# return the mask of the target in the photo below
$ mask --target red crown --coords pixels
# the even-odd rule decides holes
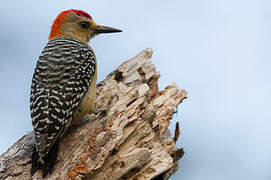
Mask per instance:
[[[72,9],[68,11],[72,11],[76,13],[77,15],[86,17],[90,19],[92,19],[92,17],[87,13],[81,10],[76,10]]]

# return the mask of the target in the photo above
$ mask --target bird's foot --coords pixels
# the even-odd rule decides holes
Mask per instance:
[[[114,95],[111,95],[110,99],[108,100],[107,107],[108,111],[110,109],[112,105],[114,100],[118,100],[119,98],[120,97],[116,94],[112,94]]]
[[[94,109],[90,111],[90,114],[94,114],[97,118],[101,118],[106,116],[107,114],[107,109],[100,108],[102,109]]]
[[[102,118],[103,120],[103,127],[106,127],[107,120],[109,119],[108,117],[108,113],[110,109],[112,106],[112,104],[115,104],[113,102],[116,98],[118,101],[119,97],[117,94],[113,94],[108,101],[107,106],[105,108],[95,109],[91,110],[90,113],[93,113],[96,117],[100,119]]]

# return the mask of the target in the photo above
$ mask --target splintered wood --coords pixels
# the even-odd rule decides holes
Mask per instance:
[[[146,49],[134,58],[125,62],[120,66],[115,71],[108,75],[106,79],[98,84],[96,106],[98,110],[104,110],[103,113],[91,113],[84,118],[77,126],[70,129],[61,142],[58,159],[52,173],[48,175],[45,179],[91,179],[98,180],[135,179],[141,180],[148,179],[167,179],[178,167],[178,160],[183,156],[183,150],[175,146],[176,136],[174,140],[170,134],[168,128],[171,119],[175,111],[175,107],[186,98],[186,92],[180,89],[173,83],[160,92],[158,89],[158,79],[160,75],[156,70],[150,59],[152,54],[152,49]],[[33,133],[25,135],[4,153],[0,157],[0,179],[17,179],[19,180],[30,179],[31,157],[32,149],[34,145],[34,140]],[[31,179],[41,179],[41,172],[38,171]]]

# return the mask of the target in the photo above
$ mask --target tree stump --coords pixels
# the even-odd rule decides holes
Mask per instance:
[[[171,137],[168,128],[171,119],[175,111],[175,107],[186,98],[186,92],[180,89],[173,83],[160,92],[158,89],[158,79],[160,75],[151,61],[152,50],[148,48],[134,58],[127,61],[121,65],[113,72],[108,75],[106,79],[97,85],[97,94],[96,105],[97,109],[104,109],[104,113],[95,114],[90,112],[76,127],[71,128],[61,141],[58,158],[51,174],[48,174],[45,179],[92,179],[96,180],[136,179],[140,180],[147,179],[168,179],[175,171],[178,167],[178,161],[183,155],[183,150],[175,146],[175,141],[178,139],[179,129],[176,129],[175,138]],[[34,137],[32,132],[24,136],[5,152],[0,157],[0,179],[13,179],[17,180],[32,179],[42,179],[40,170],[32,178],[30,174],[32,149],[34,145]]]

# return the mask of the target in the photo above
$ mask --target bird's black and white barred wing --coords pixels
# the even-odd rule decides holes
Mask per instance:
[[[72,38],[66,37],[60,37],[49,41],[39,58],[32,81],[30,100],[31,117],[36,139],[36,145],[37,151],[41,154],[46,155],[54,143],[64,130],[74,111],[79,105],[88,89],[95,72],[95,56],[92,50],[86,45]]]

